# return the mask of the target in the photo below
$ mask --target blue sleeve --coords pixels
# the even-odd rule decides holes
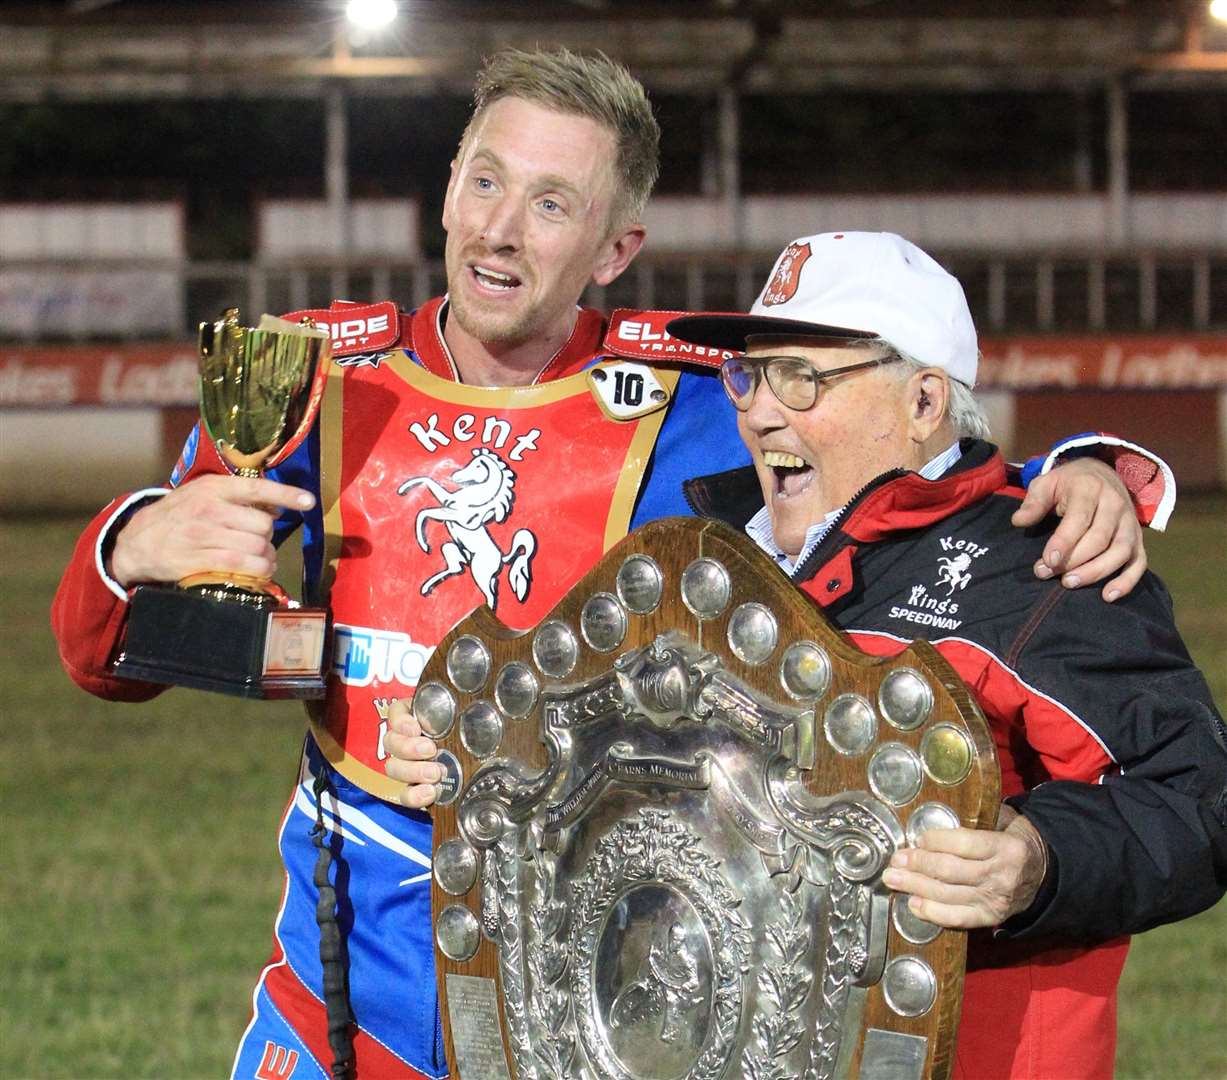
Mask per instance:
[[[324,534],[319,481],[319,422],[312,427],[307,438],[287,459],[267,473],[268,478],[308,490],[316,496],[316,506],[305,514],[284,510],[274,525],[273,543],[278,547],[301,525],[303,549],[303,594],[305,603],[315,603],[315,587],[322,571],[323,541]]]
[[[751,458],[737,432],[736,413],[724,392],[717,373],[685,371],[680,378],[674,400],[660,432],[640,497],[631,521],[632,529],[661,517],[694,514],[683,496],[682,483],[694,477],[750,465]]]
[[[1067,460],[1085,456],[1100,457],[1099,433],[1087,432],[1057,440],[1047,455],[1039,455],[1029,458],[1020,470],[1020,478],[1023,488],[1029,487],[1032,481],[1052,467],[1058,458],[1062,457]]]

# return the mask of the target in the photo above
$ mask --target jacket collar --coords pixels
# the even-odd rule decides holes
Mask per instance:
[[[459,374],[443,335],[447,314],[447,297],[437,297],[420,306],[412,315],[412,347],[420,363],[433,374],[450,381],[459,382]],[[582,370],[599,351],[605,328],[604,316],[593,308],[580,308],[571,334],[559,349],[546,363],[532,382],[537,383],[555,380]]]
[[[876,541],[896,531],[925,527],[1003,487],[1006,482],[1006,466],[996,447],[980,440],[962,439],[963,456],[949,472],[936,481],[926,480],[916,473],[896,470],[875,478],[854,496],[830,533],[806,561],[795,577],[800,581],[819,564],[814,557],[827,558],[836,545],[836,537],[844,537],[857,544]],[[753,465],[686,481],[683,488],[688,502],[697,515],[718,519],[740,530],[763,505],[761,490]]]
[[[952,513],[980,500],[1003,486],[1006,481],[1005,463],[996,447],[984,441],[965,439],[960,441],[964,456],[944,475],[936,480],[926,480],[917,473],[887,474],[871,483],[854,498],[839,525],[841,532],[859,542],[873,542],[899,530],[921,528],[948,517]]]

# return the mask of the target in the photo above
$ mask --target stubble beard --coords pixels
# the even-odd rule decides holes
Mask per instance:
[[[482,344],[506,347],[524,344],[539,333],[540,312],[534,308],[503,314],[482,311],[479,304],[470,309],[467,297],[454,295],[449,298],[449,318],[454,318],[464,332]]]

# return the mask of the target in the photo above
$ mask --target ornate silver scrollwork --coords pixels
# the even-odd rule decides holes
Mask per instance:
[[[780,892],[781,917],[765,927],[772,956],[759,970],[758,987],[768,1006],[754,1030],[752,1043],[742,1052],[741,1065],[746,1080],[771,1080],[787,1074],[786,1069],[792,1050],[801,1043],[804,1035],[802,1008],[811,991],[814,975],[810,957],[812,946],[812,923],[802,899],[795,891],[786,889]]]
[[[798,756],[812,761],[814,712],[765,701],[722,667],[718,659],[674,634],[620,657],[608,673],[579,686],[543,688],[540,716],[551,762],[541,771],[502,757],[483,764],[464,791],[457,814],[462,834],[482,854],[481,931],[498,944],[508,1031],[520,1076],[634,1078],[655,1074],[660,1061],[688,1080],[729,1075],[739,1068],[747,1077],[831,1076],[849,989],[862,983],[882,930],[872,930],[872,883],[903,834],[890,809],[865,793],[815,800],[797,781]],[[744,886],[750,858],[759,861],[757,884]],[[749,928],[755,921],[767,926],[759,944]]]
[[[489,896],[483,889],[483,924],[495,923],[494,938],[498,942],[504,1007],[509,1039],[520,1080],[538,1080],[535,1051],[526,1010],[527,1000],[525,984],[523,928],[520,921],[519,880],[520,864],[513,849],[507,843],[499,843],[485,855],[492,868],[493,887]],[[488,901],[491,911],[485,908]]]
[[[660,1043],[675,1043],[682,1013],[708,1002],[707,1032],[685,1075],[696,1080],[721,1075],[731,1055],[742,1008],[742,977],[748,969],[753,935],[739,910],[741,900],[697,835],[673,821],[670,814],[643,807],[634,819],[620,821],[597,844],[583,874],[572,883],[573,931],[572,995],[578,999],[589,997],[589,987],[596,987],[596,1007],[579,1015],[579,1033],[589,1057],[601,1075],[633,1080],[635,1058],[661,1053]],[[611,908],[622,896],[639,890],[650,904],[657,893],[665,900],[688,906],[690,918],[681,922],[670,913],[664,919],[646,918],[664,932],[664,948],[660,948],[659,934],[650,949],[662,952],[655,985],[639,972],[615,994],[603,994],[596,962]],[[625,1026],[628,1018],[658,1020],[651,1028],[656,1038],[643,1047],[628,1039],[624,1047],[611,1038],[613,1028]],[[688,937],[702,943],[703,963],[694,954],[695,946]],[[636,1006],[635,993],[647,1001]]]

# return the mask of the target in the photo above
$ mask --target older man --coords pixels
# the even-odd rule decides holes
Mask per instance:
[[[923,251],[893,234],[837,233],[803,238],[789,245],[750,315],[682,317],[668,327],[681,340],[746,353],[724,363],[721,374],[754,466],[696,480],[687,486],[694,506],[744,529],[867,652],[892,656],[916,636],[928,637],[970,684],[994,730],[1006,794],[997,833],[959,829],[928,833],[915,849],[897,851],[883,880],[908,895],[915,914],[943,927],[974,929],[955,1074],[964,1077],[1109,1077],[1114,1062],[1116,986],[1131,933],[1191,915],[1213,904],[1227,888],[1227,744],[1221,719],[1177,632],[1164,586],[1150,573],[1126,600],[1109,607],[1018,572],[1045,544],[1047,528],[1024,534],[1009,524],[1022,492],[993,445],[973,394],[978,355],[975,330],[960,285]]]

